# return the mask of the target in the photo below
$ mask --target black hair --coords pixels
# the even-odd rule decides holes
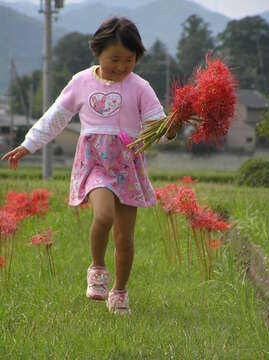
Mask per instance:
[[[144,55],[145,49],[143,44],[138,30],[136,26],[133,22],[126,18],[122,17],[112,17],[102,23],[95,33],[90,41],[90,46],[94,54],[97,58],[101,54],[106,47],[112,44],[121,43],[125,47],[136,54],[136,62]]]

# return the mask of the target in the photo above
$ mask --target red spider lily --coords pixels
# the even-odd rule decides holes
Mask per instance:
[[[13,214],[9,214],[4,210],[0,211],[0,254],[2,255],[1,259],[2,263],[1,265],[6,265],[5,268],[5,275],[7,276],[7,280],[9,280],[11,272],[11,268],[13,256],[14,248],[14,236],[17,229],[16,219],[11,215]]]
[[[11,215],[18,221],[31,215],[31,201],[29,197],[29,194],[25,192],[23,193],[18,193],[14,191],[11,192],[7,192],[9,193],[5,196],[5,200],[6,204],[2,208],[2,210],[9,214],[13,214]]]
[[[41,232],[31,237],[31,241],[26,245],[31,246],[37,246],[39,255],[41,269],[42,271],[42,257],[40,248],[42,244],[43,245],[45,246],[46,255],[48,260],[48,265],[49,271],[52,277],[55,277],[55,268],[52,255],[51,249],[54,242],[52,231],[53,230],[49,227],[46,231]]]
[[[193,183],[197,182],[190,177],[190,176],[184,176],[184,177],[180,179],[180,182],[183,184]]]
[[[36,245],[52,245],[54,241],[52,237],[52,230],[53,229],[49,228],[47,230],[40,233],[36,235],[31,237],[31,242],[27,245],[31,246]]]
[[[1,267],[5,264],[4,260],[0,255],[0,267]]]
[[[191,137],[191,139],[194,143],[198,143],[202,141],[209,141],[213,139],[217,144],[218,139],[226,135],[230,126],[230,120],[234,115],[236,100],[235,90],[237,85],[235,78],[231,74],[227,66],[220,59],[213,60],[210,55],[206,55],[206,69],[199,68],[196,73],[194,80],[197,95],[193,103],[194,112],[196,113],[200,120],[195,132]]]
[[[222,245],[222,244],[221,240],[210,240],[208,245],[211,249],[212,248],[216,249],[221,247]]]
[[[33,201],[42,201],[40,200],[47,201],[49,199],[52,194],[47,189],[43,188],[39,189],[35,189],[32,193],[31,197]]]
[[[236,91],[237,82],[225,64],[219,59],[213,60],[210,54],[206,54],[206,68],[199,67],[193,77],[191,85],[186,85],[182,87],[175,83],[172,90],[173,94],[173,102],[168,116],[159,120],[152,120],[146,121],[146,127],[141,133],[138,139],[127,146],[132,148],[139,144],[143,145],[135,152],[140,152],[144,150],[154,142],[159,140],[171,127],[178,131],[186,124],[191,124],[196,130],[192,133],[189,139],[190,142],[198,143],[204,141],[214,141],[217,145],[219,139],[227,134],[230,124],[230,120],[234,115],[236,100],[235,89]]]
[[[5,237],[9,236],[10,235],[14,235],[17,229],[16,221],[15,217],[11,214],[9,214],[5,211],[0,211],[0,236]]]
[[[14,249],[14,236],[18,226],[18,222],[23,219],[36,214],[43,215],[48,209],[49,202],[48,202],[50,194],[46,189],[37,189],[30,193],[25,192],[19,193],[12,191],[5,196],[5,204],[0,210],[0,254],[3,254],[3,262],[8,265],[5,267],[6,271],[7,279],[9,279],[11,271],[11,267]],[[51,245],[48,241],[47,246]],[[33,243],[35,241],[38,239],[33,239]]]
[[[32,213],[35,214],[42,215],[46,213],[48,209],[49,205],[49,198],[51,195],[51,193],[46,189],[36,189],[32,192],[31,196],[32,208]]]
[[[173,102],[171,107],[174,114],[174,120],[175,121],[171,120],[171,126],[180,129],[183,123],[189,120],[195,114],[194,110],[193,105],[196,101],[197,94],[194,86],[190,85],[185,85],[184,87],[180,87],[174,82],[173,91]]]
[[[155,193],[157,198],[160,202],[161,208],[167,213],[180,213],[186,215],[184,216],[189,216],[196,211],[198,205],[196,203],[194,190],[187,186],[180,186],[176,184],[168,184],[163,188],[159,189],[155,189]]]
[[[175,205],[175,196],[178,192],[179,191],[179,187],[176,183],[172,183],[167,185],[163,188],[156,188],[155,191],[156,196],[160,203],[161,208],[167,213],[173,211]]]
[[[220,220],[217,214],[213,212],[213,210],[209,208],[199,207],[191,219],[191,225],[193,229],[197,228],[201,231],[209,231],[207,232],[216,231],[225,231],[231,228],[231,224],[226,223],[224,220]]]
[[[2,207],[2,211],[4,211],[12,216],[16,221],[20,221],[21,219],[26,218],[35,214],[42,215],[48,210],[49,204],[49,199],[50,193],[45,189],[37,189],[30,193],[25,192],[23,193],[18,193],[14,191],[10,192],[5,196],[5,200],[6,204]]]
[[[192,214],[196,213],[198,206],[197,202],[195,198],[195,194],[193,189],[187,186],[183,186],[181,187],[180,187],[179,191],[176,196],[177,205],[176,212],[184,215],[188,218],[192,216]]]
[[[217,256],[217,251],[221,246],[221,240],[211,240],[214,233],[227,231],[232,225],[226,222],[216,213],[209,207],[199,205],[196,199],[194,190],[188,186],[180,186],[174,183],[166,185],[162,188],[154,189],[160,206],[156,209],[156,215],[161,231],[164,245],[164,249],[170,265],[172,264],[172,259],[176,260],[178,258],[180,263],[183,254],[178,236],[179,232],[178,220],[179,216],[183,216],[186,221],[179,223],[188,229],[187,246],[188,268],[190,268],[191,260],[191,254],[192,242],[194,242],[198,260],[201,267],[201,280],[204,273],[205,279],[210,279],[213,273],[213,255]],[[158,214],[158,209],[162,210],[166,217],[167,223],[165,227],[162,225],[161,218]],[[193,181],[190,177],[185,177],[182,182],[190,183]]]

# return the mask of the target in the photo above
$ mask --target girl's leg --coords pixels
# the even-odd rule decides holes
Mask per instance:
[[[115,258],[115,279],[113,287],[113,290],[124,290],[129,277],[130,272],[132,267],[134,254],[134,231],[136,219],[137,209],[136,207],[128,206],[120,203],[116,197],[115,206],[115,215],[113,229],[113,237],[115,244],[115,250],[114,254]]]
[[[91,226],[90,237],[90,242],[92,258],[92,262],[91,266],[105,266],[105,254],[109,237],[109,232],[113,224],[115,212],[115,198],[113,193],[109,190],[105,188],[97,188],[91,192],[89,197],[93,208],[93,222]]]

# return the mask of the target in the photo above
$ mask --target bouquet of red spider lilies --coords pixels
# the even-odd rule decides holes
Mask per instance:
[[[217,144],[219,139],[227,134],[230,124],[230,120],[234,115],[236,100],[236,90],[237,82],[227,66],[219,59],[213,59],[211,54],[207,54],[204,68],[200,66],[194,74],[190,83],[181,88],[176,82],[173,86],[173,100],[169,114],[165,118],[158,120],[150,120],[146,121],[144,129],[136,140],[127,146],[131,148],[137,145],[141,145],[136,152],[142,152],[153,143],[159,141],[161,137],[165,134],[172,128],[178,133],[184,125],[193,125],[194,131],[190,136],[189,141],[197,144],[202,141],[213,141]]]

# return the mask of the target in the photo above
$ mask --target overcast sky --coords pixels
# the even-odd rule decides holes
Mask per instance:
[[[250,16],[258,14],[269,10],[269,0],[191,0],[208,8],[213,11],[216,11],[221,13],[232,18],[241,18],[249,15]],[[82,0],[65,0],[65,4],[71,3],[84,1]],[[26,0],[3,0],[9,2],[15,2],[24,1]],[[28,0],[37,3],[41,2],[38,0]],[[111,5],[113,5],[113,0],[111,0]],[[133,0],[134,5],[136,0]],[[96,0],[97,3],[100,0]]]
[[[211,10],[219,12],[223,14],[232,18],[241,18],[249,15],[250,16],[258,14],[269,10],[269,0],[193,0],[193,1],[210,9]]]

